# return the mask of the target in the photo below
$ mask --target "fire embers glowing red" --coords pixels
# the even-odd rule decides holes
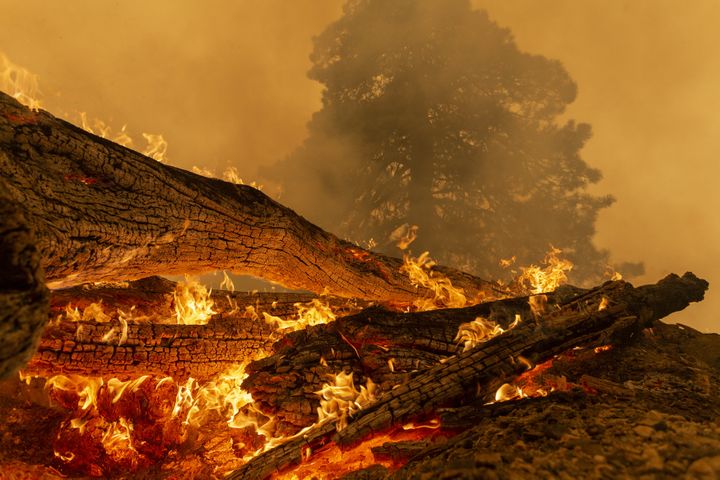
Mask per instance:
[[[173,408],[176,391],[175,385],[168,383],[157,387],[155,381],[145,381],[134,389],[127,389],[120,395],[106,384],[99,386],[88,398],[76,391],[59,388],[48,389],[52,401],[72,412],[73,418],[65,421],[52,440],[55,455],[61,469],[98,477],[145,468],[157,462],[166,455],[169,450],[175,448],[186,440],[186,432],[180,419],[173,419],[170,414]],[[90,402],[86,409],[81,408]]]

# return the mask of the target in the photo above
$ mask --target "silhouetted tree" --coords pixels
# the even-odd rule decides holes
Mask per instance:
[[[310,77],[324,85],[322,109],[311,118],[307,142],[270,173],[284,185],[283,201],[327,228],[355,240],[376,239],[379,249],[393,252],[389,234],[402,224],[419,225],[418,240],[411,247],[416,253],[426,249],[441,261],[490,278],[502,274],[498,259],[517,256],[518,264],[539,263],[551,245],[562,249],[577,264],[575,280],[581,280],[604,269],[607,254],[593,247],[594,224],[599,210],[613,203],[611,198],[590,195],[585,188],[600,179],[599,171],[588,166],[578,153],[592,133],[588,124],[559,123],[559,117],[576,96],[576,85],[559,62],[519,51],[509,30],[498,27],[484,11],[472,10],[468,0],[351,0],[345,6],[343,16],[315,38]]]

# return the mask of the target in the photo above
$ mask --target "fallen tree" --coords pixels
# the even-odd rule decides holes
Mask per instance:
[[[195,274],[219,269],[253,275],[296,289],[360,299],[408,304],[419,298],[434,296],[430,289],[416,287],[401,269],[402,260],[371,252],[320,229],[256,189],[198,175],[159,162],[83,130],[44,111],[32,111],[0,91],[0,183],[3,205],[3,229],[10,229],[1,253],[3,262],[12,264],[14,251],[26,245],[38,255],[31,272],[19,276],[33,277],[32,285],[14,281],[16,276],[7,277],[12,285],[2,285],[4,313],[0,325],[11,325],[13,336],[4,335],[3,341],[15,346],[0,348],[0,374],[14,372],[33,350],[47,307],[41,271],[49,288],[61,288],[89,282],[128,280],[160,274]],[[504,295],[505,288],[453,269],[435,267],[465,292],[470,301]],[[15,283],[30,296],[13,291]],[[27,309],[40,309],[30,316]]]
[[[0,177],[6,180],[9,198],[29,214],[27,220],[35,233],[49,287],[56,288],[88,282],[127,280],[159,274],[189,274],[221,269],[260,277],[293,288],[363,299],[398,302],[410,302],[429,292],[416,288],[400,270],[401,260],[365,250],[322,230],[254,188],[205,177],[164,164],[83,130],[44,111],[32,111],[0,92]],[[471,298],[496,293],[497,285],[452,269],[438,268]]]

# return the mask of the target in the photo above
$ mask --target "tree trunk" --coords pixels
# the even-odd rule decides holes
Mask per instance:
[[[420,373],[407,382],[387,392],[375,403],[357,413],[343,430],[337,431],[331,423],[325,423],[258,456],[226,478],[233,480],[266,478],[275,470],[299,463],[308,447],[313,450],[331,439],[338,445],[347,447],[370,435],[468,397],[468,392],[484,391],[490,385],[511,380],[528,368],[526,361],[537,364],[576,346],[592,347],[610,343],[621,344],[655,321],[685,307],[691,302],[702,300],[708,283],[689,273],[681,277],[672,274],[656,284],[635,289],[626,282],[610,282],[558,306],[533,321],[457,355]]]
[[[35,233],[46,278],[52,289],[87,282],[126,280],[157,274],[199,273],[219,269],[258,276],[292,288],[356,298],[406,303],[430,292],[419,291],[400,270],[401,260],[367,251],[322,230],[253,188],[204,177],[163,164],[82,130],[45,112],[32,112],[7,95],[0,94],[0,177],[7,179],[9,196],[23,208]],[[444,269],[455,285],[464,288],[469,299],[483,294],[495,296],[496,285],[457,271]]]

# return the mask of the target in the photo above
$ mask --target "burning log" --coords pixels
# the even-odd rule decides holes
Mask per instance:
[[[177,283],[158,277],[152,277],[122,284],[86,285],[53,291],[51,299],[51,317],[58,317],[49,324],[43,333],[37,352],[25,369],[26,374],[44,376],[69,373],[90,376],[112,376],[123,380],[146,375],[171,376],[178,381],[191,376],[197,380],[206,380],[232,367],[269,354],[272,346],[281,336],[271,322],[264,321],[260,315],[266,313],[290,323],[299,306],[312,302],[316,296],[303,293],[246,293],[218,290],[208,296],[213,314],[208,323],[201,325],[168,324],[176,322]],[[367,302],[323,296],[323,303],[337,315],[346,315],[358,312]],[[93,307],[94,313],[105,318],[102,322],[90,319],[67,320],[67,310],[78,312]]]
[[[362,299],[408,303],[430,293],[413,285],[408,277],[400,272],[401,260],[370,252],[325,232],[254,188],[205,177],[166,165],[78,128],[43,111],[31,111],[6,94],[0,94],[0,176],[7,182],[7,196],[22,208],[36,237],[46,278],[51,289],[88,282],[126,280],[157,274],[188,274],[221,269],[258,276],[292,288]],[[497,285],[452,269],[438,268],[471,298],[494,293]]]
[[[338,445],[347,447],[372,434],[466,397],[468,392],[485,391],[489,385],[510,380],[524,371],[531,365],[540,363],[578,345],[586,347],[625,343],[642,329],[651,326],[653,322],[702,299],[708,283],[687,272],[682,278],[672,274],[656,284],[635,288],[623,281],[610,282],[539,313],[535,319],[421,372],[406,383],[385,393],[379,401],[356,413],[345,429],[339,430],[330,422],[323,423],[260,455],[228,477],[233,480],[267,478],[272,472],[302,462],[304,452],[317,448],[331,439]]]
[[[145,375],[171,376],[176,380],[182,380],[192,377],[198,380],[207,380],[231,367],[267,354],[277,338],[272,327],[264,322],[235,316],[223,317],[218,315],[205,325],[174,325],[146,323],[127,323],[123,325],[117,322],[100,323],[84,321],[72,322],[67,321],[48,326],[40,340],[37,352],[30,360],[24,371],[28,374],[49,377],[60,373],[113,377],[125,380]]]

